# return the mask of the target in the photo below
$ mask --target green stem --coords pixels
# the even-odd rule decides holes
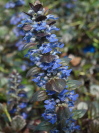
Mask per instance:
[[[11,122],[12,121],[9,113],[6,107],[5,106],[4,111],[5,113],[8,118],[9,122]]]

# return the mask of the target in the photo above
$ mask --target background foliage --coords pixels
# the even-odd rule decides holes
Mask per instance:
[[[99,115],[99,22],[98,24],[99,18],[99,1],[95,0],[87,0],[89,1],[83,0],[57,0],[53,1],[51,0],[45,1],[47,0],[41,0],[41,2],[43,2],[45,7],[50,9],[50,13],[51,11],[54,14],[59,17],[59,21],[57,23],[57,28],[58,26],[61,30],[57,32],[57,34],[60,38],[62,35],[62,40],[65,44],[65,48],[63,49],[62,50],[63,54],[61,54],[61,57],[66,56],[68,56],[73,59],[71,61],[71,66],[73,70],[71,78],[73,78],[78,79],[82,81],[83,85],[81,88],[77,89],[77,93],[79,93],[79,99],[77,103],[77,109],[82,108],[88,110],[82,118],[78,120],[78,122],[81,126],[81,130],[80,132],[84,133],[89,132],[87,133],[91,133],[93,132],[98,133],[98,131],[96,127],[99,127],[99,123],[98,119]],[[35,2],[32,0],[26,0],[26,2],[25,6],[17,8],[17,10],[13,9],[8,9],[4,8],[4,5],[9,1],[7,0],[3,0],[5,1],[0,1],[0,7],[1,5],[0,12],[1,12],[0,19],[0,74],[0,101],[2,102],[6,101],[6,98],[4,94],[5,89],[7,88],[8,78],[9,73],[12,72],[13,69],[17,69],[23,77],[23,81],[22,81],[30,91],[29,95],[31,94],[32,90],[35,91],[39,89],[34,86],[36,85],[32,83],[30,79],[25,78],[26,71],[28,70],[28,64],[29,66],[28,59],[26,62],[26,60],[23,55],[24,55],[25,51],[19,51],[15,44],[19,40],[18,36],[17,38],[13,32],[13,30],[14,26],[10,24],[10,20],[11,16],[17,12],[27,11],[28,9],[28,2]],[[42,105],[39,106],[42,107]]]

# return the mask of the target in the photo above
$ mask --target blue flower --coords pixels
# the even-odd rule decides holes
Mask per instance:
[[[47,109],[45,110],[49,110],[53,109],[51,110],[55,109],[56,103],[54,99],[48,99],[50,100],[45,100],[44,103],[48,105],[44,105],[44,107]]]
[[[41,44],[43,45],[39,48],[42,52],[42,54],[48,53],[53,50],[51,49],[53,48],[51,48],[49,43],[47,44]]]
[[[17,110],[18,109],[14,108],[13,109],[9,111],[9,113],[14,114]]]
[[[21,109],[22,109],[27,107],[27,103],[23,102],[18,105]]]
[[[46,39],[50,42],[57,42],[59,40],[57,39],[55,34],[52,34],[46,37]]]
[[[18,47],[18,50],[22,50],[22,49],[25,44],[23,40],[18,40],[20,41],[16,42],[15,46]]]
[[[59,93],[58,97],[61,101],[65,101],[66,97],[66,93],[69,91],[65,89],[63,90]]]
[[[55,91],[46,90],[46,91],[48,95],[52,95],[56,93]]]
[[[10,2],[6,3],[5,8],[9,9],[10,8],[14,8],[18,6],[21,6],[25,4],[25,1],[23,0],[17,0],[16,2],[8,1]]]
[[[39,31],[41,30],[45,30],[46,28],[46,22],[42,22],[40,23],[34,24],[33,26],[34,30]]]
[[[33,33],[29,32],[25,34],[27,35],[22,39],[24,40],[28,43],[29,43],[31,38],[33,37]]]
[[[53,113],[44,113],[43,112],[42,117],[44,117],[44,119],[49,121],[49,122],[53,124],[56,123],[57,119],[57,115]]]
[[[56,19],[54,15],[49,14],[48,16],[47,14],[47,19],[52,19],[57,20],[59,18],[57,17]]]
[[[19,36],[24,36],[25,35],[24,31],[15,27],[13,30],[14,34],[18,37]]]
[[[27,18],[28,16],[26,14],[22,13],[18,13],[16,14],[15,14],[11,17],[10,22],[10,24],[16,25],[22,20]]]
[[[24,112],[20,114],[22,115],[21,116],[25,119],[27,119],[28,115],[28,114]]]
[[[27,94],[25,93],[19,93],[18,96],[21,97],[27,97]]]
[[[87,47],[83,48],[83,52],[86,53],[91,52],[89,53],[94,53],[95,51],[95,47],[91,45],[89,46],[85,46]]]
[[[59,133],[59,130],[53,129],[49,131],[52,133]]]
[[[15,3],[13,2],[8,2],[7,4],[6,2],[5,8],[8,8],[6,9],[10,8],[14,8],[15,7]]]

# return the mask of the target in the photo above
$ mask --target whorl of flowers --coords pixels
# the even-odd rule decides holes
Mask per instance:
[[[73,86],[69,86],[71,83],[68,79],[72,70],[67,66],[70,60],[68,57],[63,58],[59,58],[59,56],[58,56],[61,52],[60,53],[59,48],[63,48],[64,44],[63,43],[59,41],[58,37],[52,32],[60,30],[54,25],[56,21],[58,18],[51,14],[48,14],[48,11],[44,9],[42,4],[38,1],[37,0],[34,4],[30,3],[29,4],[31,9],[26,14],[30,17],[20,22],[22,23],[17,26],[25,31],[25,35],[23,39],[25,42],[23,49],[30,48],[25,56],[25,57],[29,58],[32,63],[33,63],[33,67],[28,71],[27,76],[32,76],[32,81],[34,81],[37,85],[38,86],[44,88],[47,94],[49,99],[48,99],[44,101],[45,105],[45,111],[42,115],[42,116],[45,120],[46,121],[52,124],[52,128],[51,126],[50,131],[52,133],[62,133],[66,132],[71,133],[76,129],[79,127],[75,126],[75,122],[72,118],[72,109],[76,100],[79,94],[75,94],[74,90],[72,90]],[[73,84],[74,86],[75,88],[76,82],[77,81],[73,80]]]

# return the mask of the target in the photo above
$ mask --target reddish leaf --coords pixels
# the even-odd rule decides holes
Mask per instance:
[[[41,37],[45,37],[49,34],[45,33],[39,33],[35,36]]]
[[[30,7],[36,12],[38,12],[38,11],[43,9],[43,8],[42,4],[38,4],[34,6],[32,3],[29,3]]]
[[[32,29],[31,25],[24,25],[23,28],[24,31],[28,31]]]
[[[56,21],[50,21],[46,24],[51,25],[52,25],[56,23]]]
[[[46,89],[48,90],[55,91],[59,93],[60,92],[64,89],[66,85],[66,81],[63,79],[53,79],[49,81],[46,85]]]
[[[45,20],[47,17],[43,15],[41,15],[39,16],[34,20],[38,22],[39,21]]]
[[[55,58],[55,56],[53,55],[44,55],[42,56],[40,61],[43,62],[49,63],[53,61]]]

